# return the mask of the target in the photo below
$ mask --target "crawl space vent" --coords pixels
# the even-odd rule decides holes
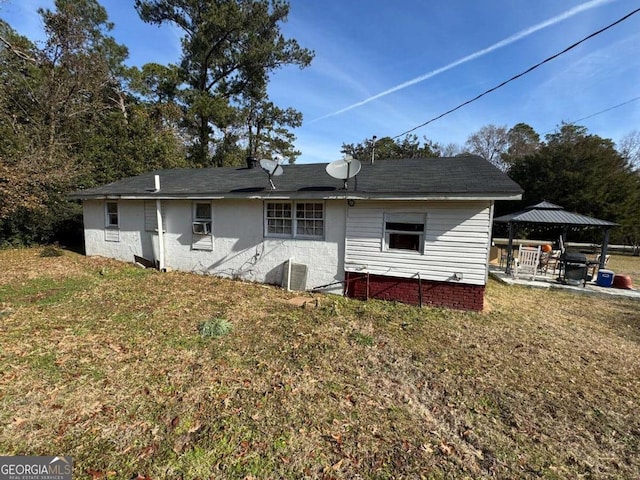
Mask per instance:
[[[306,290],[307,272],[307,265],[294,263],[289,260],[283,264],[282,287],[288,290],[302,291]]]

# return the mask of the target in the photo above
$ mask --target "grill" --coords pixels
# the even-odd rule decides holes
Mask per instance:
[[[561,266],[559,279],[562,283],[567,284],[576,285],[585,284],[587,280],[587,274],[589,263],[587,260],[586,255],[582,253],[569,253],[563,253],[560,258],[560,264]]]

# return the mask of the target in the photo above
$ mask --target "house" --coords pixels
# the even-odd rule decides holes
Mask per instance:
[[[71,197],[82,200],[86,253],[132,262],[135,256],[153,260],[161,267],[274,284],[292,280],[299,289],[341,294],[358,299],[379,298],[415,304],[482,310],[487,275],[494,201],[521,199],[522,188],[479,156],[449,158],[382,160],[363,165],[360,173],[346,183],[326,174],[324,163],[283,166],[283,175],[271,178],[260,168],[176,169],[153,172],[75,193]]]

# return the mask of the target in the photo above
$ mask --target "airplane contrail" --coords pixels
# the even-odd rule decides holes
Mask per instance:
[[[439,68],[390,88],[377,94],[355,103],[336,111],[314,119],[310,123],[338,115],[346,112],[398,91],[431,78],[451,69],[480,57],[516,42],[538,31],[563,21],[580,13],[614,1],[615,0],[591,0],[549,19],[530,27],[520,31],[490,46],[475,52]]]

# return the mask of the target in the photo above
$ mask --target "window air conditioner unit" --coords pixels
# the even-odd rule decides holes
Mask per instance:
[[[192,226],[192,230],[194,234],[202,235],[206,235],[210,233],[210,227],[209,222],[193,222]]]

